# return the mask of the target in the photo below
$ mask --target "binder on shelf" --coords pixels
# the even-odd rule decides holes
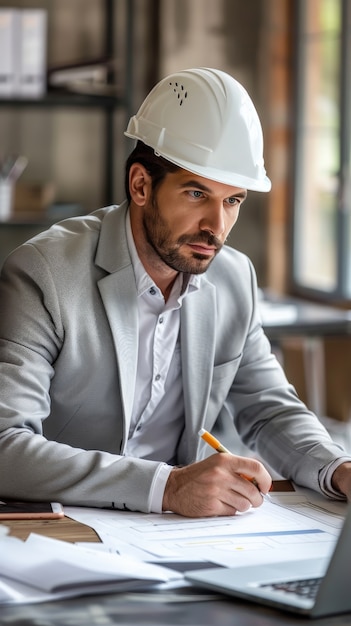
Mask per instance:
[[[22,9],[19,13],[19,20],[20,24],[19,29],[20,36],[19,55],[19,96],[24,97],[40,97],[45,94],[46,90],[47,44],[47,12],[43,9]]]
[[[0,98],[22,97],[39,98],[46,92],[47,44],[47,11],[43,9],[22,9],[0,8]]]
[[[19,76],[18,64],[19,60],[19,12],[17,9],[5,8],[0,8],[0,98],[13,97],[18,90]]]

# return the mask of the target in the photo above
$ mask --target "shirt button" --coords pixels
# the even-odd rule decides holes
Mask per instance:
[[[159,319],[159,324],[162,324],[164,320],[163,316],[162,318],[161,316]]]
[[[153,287],[151,287],[149,291],[149,292],[151,295],[155,295],[156,293],[156,289]]]
[[[161,379],[161,375],[159,374],[158,373],[155,377],[155,381],[159,381]]]

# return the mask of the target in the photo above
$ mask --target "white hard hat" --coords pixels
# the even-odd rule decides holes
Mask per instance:
[[[155,153],[184,169],[203,177],[229,185],[256,191],[270,191],[271,183],[264,169],[262,128],[257,112],[247,92],[239,82],[223,71],[207,68],[184,70],[164,78],[153,88],[140,107],[137,113],[130,119],[125,135],[141,141],[154,149]]]

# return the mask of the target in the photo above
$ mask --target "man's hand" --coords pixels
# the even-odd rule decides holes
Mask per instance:
[[[332,478],[332,484],[333,488],[337,490],[346,496],[349,501],[351,501],[351,462],[345,462],[338,467],[334,472]]]
[[[242,512],[248,510],[251,506],[256,507],[261,506],[263,499],[261,493],[267,493],[272,485],[271,477],[262,464],[258,460],[227,454],[215,454],[202,461],[180,468],[175,468],[171,472],[166,485],[163,501],[163,511],[169,510],[188,517],[199,517],[233,515],[238,511]],[[253,477],[257,483],[258,487],[246,479],[242,475]]]

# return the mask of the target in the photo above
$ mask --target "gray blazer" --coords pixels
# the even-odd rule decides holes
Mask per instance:
[[[126,507],[149,512],[150,490],[159,462],[123,457],[134,398],[138,343],[138,326],[135,279],[126,241],[125,224],[126,203],[101,209],[90,215],[66,220],[35,237],[12,253],[3,267],[0,285],[0,495],[21,498],[49,499],[73,504]],[[179,443],[177,463],[187,464],[207,454],[197,434],[201,426],[211,431],[221,421],[234,421],[242,440],[281,474],[318,490],[318,473],[323,466],[342,454],[339,446],[333,444],[319,422],[297,398],[271,351],[269,343],[262,330],[257,308],[255,275],[247,256],[225,246],[206,273],[200,290],[184,300],[181,310],[181,353],[185,410],[184,429]]]

